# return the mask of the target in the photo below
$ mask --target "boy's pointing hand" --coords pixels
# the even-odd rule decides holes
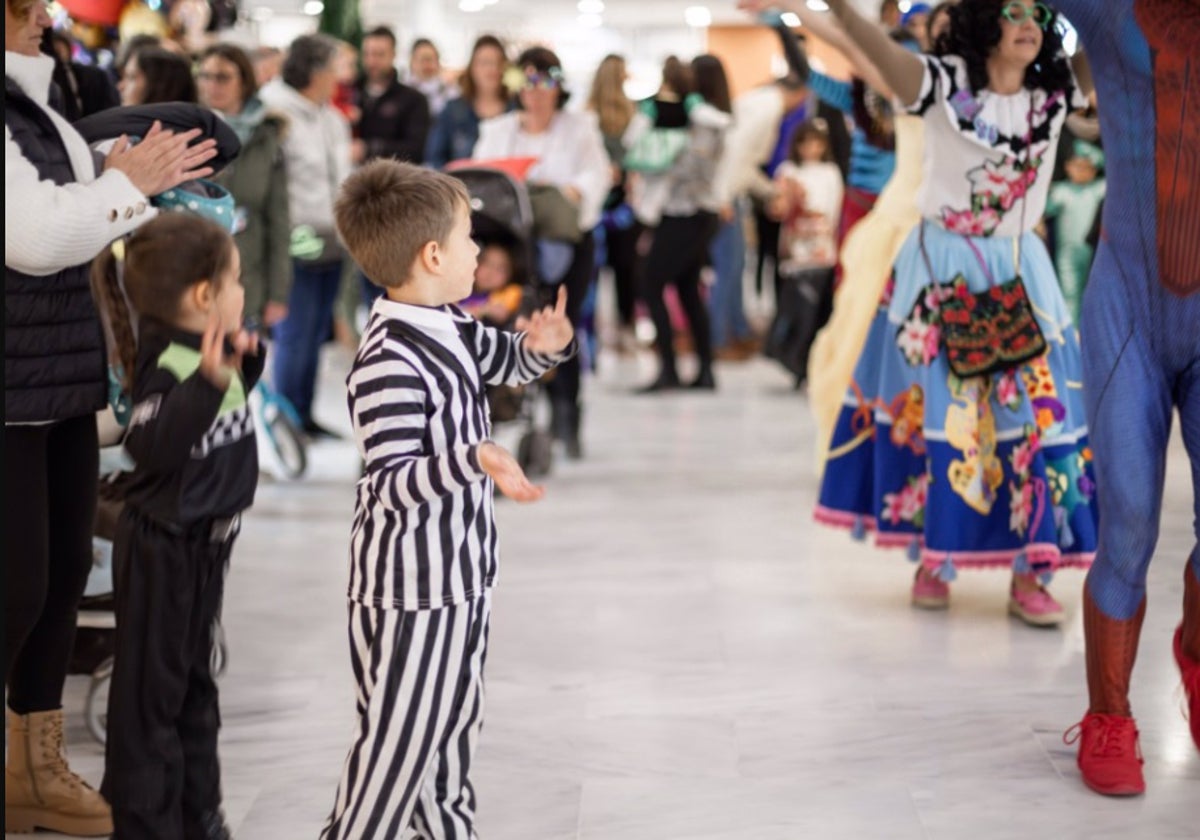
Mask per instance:
[[[569,345],[574,335],[573,328],[566,313],[567,293],[565,286],[560,286],[555,306],[536,311],[528,318],[517,319],[516,329],[526,334],[525,347],[534,352],[550,355],[559,353]]]

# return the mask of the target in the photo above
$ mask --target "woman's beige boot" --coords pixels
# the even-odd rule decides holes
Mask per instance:
[[[104,836],[113,832],[111,810],[101,795],[69,769],[66,759],[63,734],[63,714],[61,709],[24,715],[8,712],[8,757],[5,774],[5,832],[31,832],[38,828],[74,836]]]

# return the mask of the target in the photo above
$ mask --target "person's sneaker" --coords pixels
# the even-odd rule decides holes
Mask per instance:
[[[1064,619],[1064,611],[1062,606],[1042,585],[1032,590],[1019,588],[1015,582],[1011,585],[1008,606],[1009,612],[1031,626],[1040,627],[1048,627],[1060,625]]]
[[[1098,793],[1110,796],[1130,796],[1144,793],[1146,787],[1142,769],[1143,763],[1136,724],[1132,717],[1089,712],[1083,719],[1064,734],[1063,739],[1067,745],[1079,742],[1077,763],[1085,784]]]
[[[938,578],[923,566],[919,566],[912,587],[912,605],[922,609],[935,610],[947,609],[949,605],[949,585]]]
[[[1187,706],[1187,712],[1192,737],[1197,749],[1200,749],[1200,662],[1189,659],[1183,651],[1182,646],[1182,624],[1174,635],[1173,649],[1176,661],[1180,669]]]

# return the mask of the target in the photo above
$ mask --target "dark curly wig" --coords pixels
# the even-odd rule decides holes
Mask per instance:
[[[1001,20],[1002,10],[1009,0],[962,0],[949,9],[950,29],[938,39],[933,51],[937,55],[957,55],[965,61],[970,85],[974,93],[988,86],[987,59],[1001,39]],[[1025,72],[1024,86],[1028,89],[1041,89],[1051,92],[1065,90],[1072,85],[1070,70],[1063,49],[1062,37],[1058,28],[1059,14],[1052,8],[1051,21],[1045,30],[1041,50]]]

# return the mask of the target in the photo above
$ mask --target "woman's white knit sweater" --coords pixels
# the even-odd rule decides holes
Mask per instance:
[[[139,227],[156,212],[125,174],[113,168],[96,177],[97,162],[83,137],[48,104],[54,62],[47,56],[32,57],[5,51],[6,75],[49,115],[67,149],[77,182],[59,186],[48,180],[41,180],[34,165],[23,155],[6,124],[5,266],[35,276],[49,275],[66,268],[88,262],[115,239]]]

